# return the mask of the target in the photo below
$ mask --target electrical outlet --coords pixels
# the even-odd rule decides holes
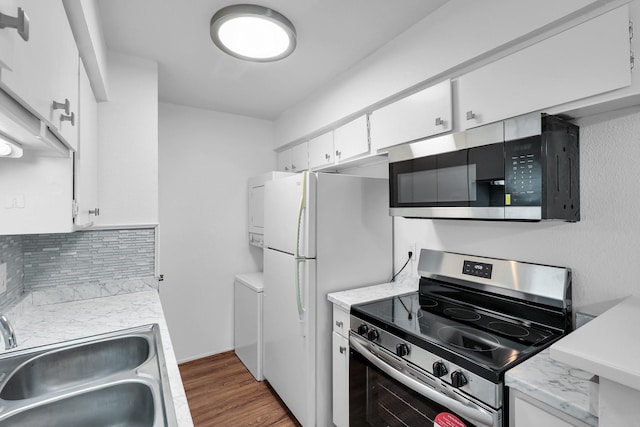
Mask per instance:
[[[412,252],[411,262],[416,260],[416,244],[414,243],[410,243],[408,246],[407,253],[410,252]]]
[[[5,293],[7,289],[7,264],[5,263],[0,263],[0,293]]]

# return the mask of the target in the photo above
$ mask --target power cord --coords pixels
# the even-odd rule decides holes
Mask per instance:
[[[412,251],[408,251],[408,258],[407,260],[400,270],[391,278],[390,282],[394,282],[395,278],[404,270],[410,260],[412,259],[413,253]]]

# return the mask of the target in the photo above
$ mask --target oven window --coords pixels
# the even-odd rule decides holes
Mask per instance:
[[[380,427],[411,426],[430,427],[435,425],[436,418],[451,418],[459,420],[465,427],[477,427],[476,425],[457,415],[448,409],[436,403],[406,387],[368,363],[365,359],[356,352],[351,350],[349,383],[350,387],[350,427],[363,426]]]

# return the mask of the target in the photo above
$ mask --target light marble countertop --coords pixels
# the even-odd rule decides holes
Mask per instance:
[[[402,281],[369,286],[355,289],[331,293],[327,296],[329,301],[345,310],[349,313],[351,305],[357,304],[416,291],[418,290],[418,278],[409,278]]]
[[[637,325],[640,318],[640,296],[633,296],[626,299],[567,336],[552,345],[550,349],[550,354],[553,359],[584,370],[636,390],[640,390],[640,367],[638,363],[638,354],[640,354],[640,334],[638,334]]]
[[[517,390],[529,396],[589,425],[598,426],[598,418],[589,412],[590,394],[590,379],[593,375],[589,373],[554,360],[549,355],[548,348],[508,371],[505,376],[505,384],[509,387]]]
[[[194,426],[192,420],[178,367],[158,293],[153,289],[148,287],[144,290],[125,294],[43,305],[35,305],[30,295],[15,306],[5,312],[14,327],[18,343],[18,350],[105,333],[153,323],[159,324],[164,353],[178,425],[182,427]],[[1,353],[7,352],[0,349]]]

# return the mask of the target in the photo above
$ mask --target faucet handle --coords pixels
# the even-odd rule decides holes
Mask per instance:
[[[7,318],[4,314],[0,314],[0,331],[4,339],[5,345],[6,350],[14,348],[18,346],[16,335],[13,327]]]

